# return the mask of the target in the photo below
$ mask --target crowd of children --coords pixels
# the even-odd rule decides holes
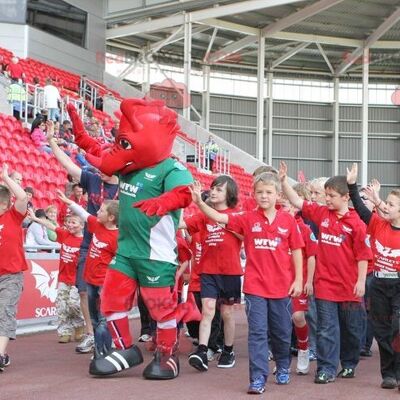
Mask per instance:
[[[179,224],[182,233],[173,238],[178,242],[179,261],[176,278],[183,277],[203,314],[200,323],[186,320],[188,331],[198,348],[188,356],[189,365],[200,371],[207,371],[209,361],[219,352],[218,368],[232,368],[235,364],[235,325],[234,304],[240,303],[244,292],[248,324],[249,394],[264,393],[269,375],[269,353],[275,361],[274,380],[279,385],[290,384],[292,332],[296,338],[297,357],[296,374],[303,375],[309,374],[310,362],[316,353],[317,365],[314,383],[326,384],[338,378],[355,378],[360,354],[370,355],[372,331],[378,344],[383,388],[392,389],[400,385],[400,190],[392,190],[385,201],[380,199],[376,183],[357,191],[357,164],[352,165],[345,176],[317,179],[307,184],[289,185],[287,165],[282,162],[278,171],[261,168],[254,173],[253,197],[240,205],[238,185],[230,176],[217,176],[212,183],[206,200],[200,184],[196,182],[191,186],[192,199],[199,209],[194,216],[182,218]],[[130,337],[115,331],[119,326],[102,315],[99,303],[108,267],[116,255],[119,218],[117,178],[98,175],[78,167],[58,146],[52,135],[53,125],[49,122],[47,128],[49,147],[57,159],[88,193],[87,210],[59,192],[58,196],[68,209],[63,227],[58,226],[29,212],[30,219],[56,233],[55,240],[61,245],[56,305],[58,317],[58,334],[60,344],[83,339],[90,344],[76,347],[78,352],[90,351],[94,347],[94,359],[112,352],[112,343]],[[0,186],[0,344],[0,371],[10,364],[7,348],[8,340],[15,339],[16,323],[16,308],[23,286],[23,272],[27,267],[23,250],[21,225],[27,213],[27,196],[23,189],[8,174],[8,169],[4,164],[1,176],[5,186]],[[245,269],[241,266],[240,255],[244,248],[246,259]],[[368,326],[364,298],[368,288]],[[146,332],[146,340],[156,333],[154,328]],[[120,349],[130,349],[133,343],[122,343]],[[91,370],[99,374],[99,364],[92,364]]]

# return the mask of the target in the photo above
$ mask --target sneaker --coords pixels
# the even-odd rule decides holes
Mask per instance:
[[[372,357],[372,351],[369,349],[362,349],[360,352],[360,356],[365,357]]]
[[[4,366],[7,367],[11,364],[10,356],[6,353],[3,358],[4,358]]]
[[[140,342],[148,342],[152,340],[152,336],[148,334],[144,334],[140,336],[138,340]]]
[[[188,360],[190,365],[196,369],[203,372],[208,370],[208,361],[207,354],[205,351],[201,351],[197,350],[189,355],[189,359]]]
[[[176,354],[169,351],[165,351],[160,347],[158,347],[154,354],[154,358],[147,367],[143,370],[143,376],[145,379],[156,380],[165,380],[172,379],[176,378],[179,374],[179,360]]]
[[[265,389],[266,380],[264,376],[260,376],[251,381],[247,393],[250,394],[260,394],[264,393]]]
[[[140,364],[144,361],[140,350],[137,346],[133,345],[131,348],[125,349],[112,350],[107,354],[102,357],[98,355],[94,357],[90,364],[89,368],[89,372],[91,375],[102,376],[114,374],[135,366]]]
[[[80,327],[75,328],[74,333],[74,340],[77,342],[81,342],[84,336],[84,326],[80,326]]]
[[[220,354],[219,360],[217,366],[219,368],[232,368],[235,364],[235,356],[234,352],[222,351],[221,356]]]
[[[397,386],[397,382],[395,378],[391,377],[384,377],[381,384],[381,388],[386,389],[395,389]]]
[[[354,378],[355,376],[355,369],[353,368],[343,368],[338,374],[337,376],[339,377],[339,376],[343,378]]]
[[[315,376],[314,383],[319,384],[325,384],[336,381],[334,377],[329,375],[325,372],[320,372]]]
[[[63,343],[61,344],[69,343],[71,340],[71,335],[61,335],[60,337],[59,335],[58,343]]]
[[[281,368],[277,369],[275,376],[275,380],[278,385],[284,385],[289,384],[290,380],[290,373],[289,369],[288,369]]]
[[[90,334],[85,334],[81,342],[76,346],[75,351],[78,353],[88,353],[93,351],[94,347],[94,336]]]
[[[0,354],[0,372],[4,371],[6,365],[5,364],[5,356],[1,356]]]
[[[305,375],[309,373],[310,365],[309,355],[309,351],[308,349],[306,350],[298,350],[298,354],[296,372],[299,375]]]
[[[317,361],[317,357],[316,353],[312,350],[309,350],[309,358],[310,362],[315,361]]]

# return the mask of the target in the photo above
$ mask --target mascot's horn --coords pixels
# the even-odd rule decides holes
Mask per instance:
[[[144,105],[146,103],[141,99],[126,99],[121,103],[120,107],[123,115],[128,121],[132,128],[132,132],[137,132],[143,129],[143,125],[138,121],[135,115],[136,108],[137,108]]]

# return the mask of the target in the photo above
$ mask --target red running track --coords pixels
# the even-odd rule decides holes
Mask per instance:
[[[236,367],[227,370],[216,368],[216,362],[211,362],[207,373],[200,373],[187,364],[187,355],[191,350],[191,342],[183,336],[181,342],[181,374],[177,379],[170,381],[146,381],[140,376],[144,367],[151,360],[151,354],[145,350],[143,344],[138,345],[142,347],[145,360],[144,364],[114,376],[101,379],[91,377],[88,373],[89,355],[75,354],[74,349],[76,343],[58,344],[55,332],[23,336],[19,337],[17,341],[11,342],[9,348],[12,364],[0,376],[0,400],[69,400],[73,399],[98,400],[108,399],[119,400],[139,399],[144,400],[168,399],[185,400],[243,399],[254,398],[246,394],[248,383],[247,332],[246,318],[242,309],[238,309],[236,313],[237,329],[235,349],[236,353]],[[270,377],[266,392],[257,398],[279,400],[293,399],[300,400],[387,400],[400,398],[400,392],[396,390],[386,390],[380,389],[379,361],[376,347],[373,347],[373,358],[361,360],[354,379],[339,379],[335,382],[325,385],[317,385],[312,382],[316,364],[312,363],[311,375],[299,377],[293,373],[291,383],[286,386],[277,386]],[[134,320],[133,325],[137,333],[138,321]],[[297,360],[293,359],[293,368]]]

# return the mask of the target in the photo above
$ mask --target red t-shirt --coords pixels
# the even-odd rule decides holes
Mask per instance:
[[[83,236],[78,237],[73,235],[68,231],[64,229],[60,228],[56,228],[57,238],[57,242],[61,243],[59,270],[58,281],[67,284],[71,285],[75,285],[76,279],[77,266],[78,262],[80,246],[83,239]]]
[[[353,292],[358,278],[358,261],[367,260],[372,258],[371,250],[367,242],[366,231],[366,227],[354,210],[350,210],[343,216],[339,218],[334,210],[330,210],[325,206],[310,202],[304,202],[302,210],[302,216],[312,221],[318,225],[319,235],[316,268],[314,280],[315,297],[319,299],[337,302],[352,301],[361,301],[361,298],[355,296]]]
[[[16,79],[21,79],[23,74],[23,70],[21,65],[18,63],[15,64],[11,62],[10,63],[7,68],[11,78]]]
[[[191,250],[193,255],[192,260],[192,265],[190,279],[189,287],[189,291],[194,292],[200,292],[200,284],[201,266],[200,262],[202,253],[202,236],[201,232],[197,232],[192,235]]]
[[[26,216],[15,210],[17,209],[13,206],[0,216],[0,275],[12,274],[27,270],[28,268],[23,247],[23,239],[22,222]]]
[[[390,222],[385,220],[374,213],[372,216],[368,226],[367,231],[370,235],[370,240],[373,256],[374,271],[383,272],[400,272],[400,229],[395,229],[391,226]]]
[[[216,223],[202,214],[198,214],[190,218],[185,219],[187,229],[191,235],[197,232],[202,232],[204,238],[202,246],[202,254],[200,263],[201,273],[211,274],[234,275],[242,275],[243,273],[240,263],[240,255],[241,240],[232,233],[226,230],[223,226]],[[230,215],[233,209],[227,209],[219,212]]]
[[[243,292],[265,298],[283,298],[288,297],[288,292],[293,280],[292,263],[289,251],[302,248],[304,244],[295,219],[288,212],[277,210],[276,217],[271,224],[262,209],[258,209],[229,216],[228,229],[244,235],[244,244],[246,255],[246,263]]]
[[[93,234],[85,264],[84,279],[89,284],[97,286],[102,286],[103,284],[108,266],[115,255],[117,250],[118,229],[111,230],[106,228],[103,224],[100,223],[95,216],[89,216],[87,222],[87,228],[89,232]]]
[[[301,235],[305,244],[302,250],[303,260],[303,288],[306,283],[308,275],[307,270],[308,259],[313,256],[316,256],[318,247],[318,241],[314,234],[308,225],[304,223],[302,217],[296,214],[295,219],[299,227]]]

